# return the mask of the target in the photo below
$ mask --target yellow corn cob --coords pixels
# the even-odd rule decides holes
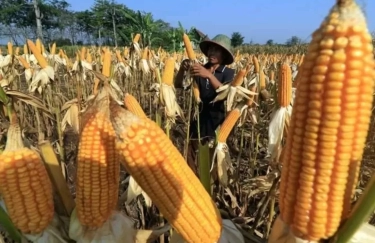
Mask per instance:
[[[305,55],[303,54],[300,59],[298,65],[298,66],[302,66],[301,65],[303,62]]]
[[[236,86],[241,86],[244,80],[245,74],[246,76],[247,70],[245,69],[241,69],[236,75],[231,85],[235,87]]]
[[[294,54],[293,54],[291,58],[291,62],[294,64],[297,63],[298,59],[298,54],[296,53]]]
[[[34,55],[37,61],[41,68],[46,68],[48,65],[46,60],[42,54],[41,53],[41,52],[32,41],[28,39],[27,41],[28,47],[29,47],[31,51]]]
[[[5,150],[0,155],[0,194],[3,198],[10,218],[13,223],[22,233],[29,234],[39,234],[49,225],[53,218],[54,212],[54,207],[52,185],[49,179],[48,174],[40,157],[37,152],[23,146],[22,141],[21,130],[18,124],[11,124],[8,130],[8,139]]]
[[[312,38],[308,51],[300,68],[303,75],[298,77],[298,86],[285,149],[282,159],[283,166],[280,189],[280,207],[282,220],[289,225],[296,236],[306,240],[312,241],[330,237],[334,234],[343,218],[347,217],[350,206],[350,200],[358,178],[358,173],[370,120],[373,96],[374,71],[375,65],[373,57],[371,39],[362,11],[353,0],[337,0],[336,4],[319,28],[313,33]]]
[[[154,122],[148,118],[144,118],[132,123],[120,136],[124,140],[119,146],[120,150],[124,156],[124,166],[155,204],[163,215],[183,237],[188,242],[203,243],[212,243],[217,242],[221,234],[222,220],[219,211],[209,195],[177,149],[159,126]]]
[[[92,63],[92,56],[90,52],[88,51],[87,53],[86,60],[88,63]]]
[[[98,89],[100,81],[98,78],[94,78],[94,82],[93,95],[97,95],[98,93]]]
[[[167,84],[165,85],[173,86],[174,75],[175,59],[170,57],[165,62],[164,70],[162,76],[162,83]]]
[[[0,156],[0,192],[4,199],[11,220],[20,231],[26,234],[37,234],[42,232],[49,224],[53,217],[54,211],[52,187],[46,170],[37,152],[31,150],[27,148],[8,152],[4,151]]]
[[[137,116],[142,118],[147,117],[139,103],[135,97],[128,93],[126,93],[124,99],[124,104],[127,109],[131,112]]]
[[[235,108],[228,113],[224,121],[220,127],[220,129],[218,133],[218,142],[221,143],[225,143],[227,138],[229,135],[240,116],[241,114],[240,110],[237,108]]]
[[[36,48],[37,51],[38,49],[38,53],[42,53],[42,44],[40,39],[37,39],[35,44]]]
[[[191,44],[189,36],[185,33],[183,35],[183,40],[185,47],[186,52],[189,59],[191,60],[195,60],[196,58],[196,56]]]
[[[18,56],[19,54],[19,52],[20,48],[18,47],[16,47],[15,51],[15,55]]]
[[[282,63],[279,70],[278,81],[278,97],[277,95],[279,105],[282,107],[286,107],[289,106],[292,98],[292,78],[291,67],[286,63]]]
[[[116,50],[115,53],[116,53],[116,57],[118,62],[123,62],[123,59],[121,55],[119,50]]]
[[[138,33],[134,36],[133,41],[133,43],[138,43],[140,39],[141,35]]]
[[[241,57],[240,52],[239,54],[239,50],[237,50],[236,53],[235,58],[235,62],[236,62],[240,61]]]
[[[262,90],[266,88],[265,75],[263,67],[263,64],[260,64],[259,73],[259,82],[260,90]]]
[[[30,65],[23,57],[19,56],[18,58],[20,62],[25,69],[29,69],[30,67]]]
[[[55,55],[56,53],[56,44],[55,41],[52,45],[50,53],[51,55]]]
[[[254,95],[249,95],[249,98],[251,98],[247,100],[246,105],[249,107],[251,107],[254,102]],[[253,85],[249,88],[250,91],[255,92],[257,88],[257,87],[255,84]]]
[[[13,44],[10,42],[9,41],[7,45],[8,53],[9,55],[13,55]]]
[[[111,61],[111,54],[109,50],[107,50],[104,52],[103,59],[102,74],[107,77],[111,76],[110,75]]]
[[[86,47],[82,47],[81,50],[80,55],[80,59],[81,61],[85,60],[86,54]]]
[[[152,52],[149,48],[148,53],[148,55],[147,60],[151,60],[153,56]]]
[[[201,102],[200,93],[198,85],[194,80],[192,83],[193,88],[193,92],[196,102],[199,103]]]
[[[142,59],[147,60],[148,58],[148,47],[146,47],[143,49],[142,58]]]
[[[119,166],[118,158],[115,145],[115,132],[108,118],[101,112],[97,112],[95,115],[91,115],[86,121],[81,134],[79,145],[77,160],[77,170],[76,199],[77,215],[79,220],[82,225],[92,228],[97,228],[102,226],[104,222],[108,219],[115,208],[118,200]]]
[[[128,57],[129,53],[129,50],[126,46],[124,49],[123,55],[124,53],[124,57]]]
[[[259,70],[260,66],[259,68],[259,62],[256,56],[254,54],[252,58],[252,59],[254,67],[254,71],[255,73],[259,73]]]
[[[28,48],[27,44],[24,44],[23,49],[24,54],[28,54]]]
[[[275,74],[274,70],[270,70],[269,78],[270,80],[274,80],[275,76]]]

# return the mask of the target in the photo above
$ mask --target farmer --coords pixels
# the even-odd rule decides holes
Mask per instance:
[[[202,52],[208,58],[208,62],[204,65],[198,64],[198,63],[191,65],[188,59],[183,61],[176,77],[175,84],[175,88],[182,88],[184,72],[190,70],[191,75],[194,76],[194,80],[198,85],[200,93],[200,97],[202,102],[199,107],[199,121],[200,135],[202,146],[208,142],[212,146],[216,136],[215,130],[221,125],[225,118],[225,111],[224,100],[211,103],[217,95],[216,91],[220,86],[233,80],[235,70],[225,66],[233,63],[234,59],[233,55],[231,52],[230,39],[224,35],[218,35],[211,40],[204,40],[199,45]],[[199,144],[198,141],[197,119],[191,121],[189,147],[187,162],[196,174],[197,173],[196,156]],[[211,157],[213,154],[213,148],[210,149]]]

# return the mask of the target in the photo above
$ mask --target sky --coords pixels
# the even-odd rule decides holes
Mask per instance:
[[[309,41],[311,33],[318,27],[331,8],[334,4],[336,0],[237,0],[230,1],[226,0],[177,0],[173,1],[163,0],[156,1],[152,0],[137,0],[133,1],[117,0],[116,2],[124,4],[130,9],[143,11],[152,13],[155,19],[162,19],[177,28],[179,20],[186,30],[193,26],[200,30],[211,38],[218,34],[224,34],[230,37],[233,32],[240,32],[245,38],[245,43],[252,41],[256,43],[264,44],[267,40],[272,39],[277,43],[283,43],[292,36],[297,36],[305,41]],[[356,0],[368,13],[367,17],[368,25],[370,31],[375,31],[375,14],[369,10],[375,11],[375,0]],[[71,9],[78,11],[88,9],[93,5],[94,0],[76,1],[78,0],[67,0],[71,5]]]

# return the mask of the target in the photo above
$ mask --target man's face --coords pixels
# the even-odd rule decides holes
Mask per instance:
[[[207,53],[208,59],[211,64],[220,64],[222,61],[222,49],[219,47],[215,45],[211,45],[209,48]]]

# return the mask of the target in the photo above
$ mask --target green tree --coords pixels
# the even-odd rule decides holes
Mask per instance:
[[[269,39],[268,41],[267,39],[266,45],[272,46],[273,44],[274,46],[274,40],[273,39]]]
[[[2,28],[1,36],[11,38],[16,45],[21,41],[25,41],[26,38],[33,38],[37,36],[43,39],[48,36],[46,30],[53,32],[61,23],[59,18],[63,12],[65,14],[69,5],[65,0],[40,0],[36,1],[26,0],[0,0],[1,9],[0,14],[0,23]]]
[[[131,21],[133,33],[140,33],[142,37],[141,41],[143,46],[151,46],[153,41],[157,39],[158,37],[153,38],[153,34],[157,32],[160,28],[161,27],[161,23],[160,22],[156,22],[154,21],[152,13],[147,13],[139,11],[138,10],[135,16],[128,14],[127,13],[127,18]]]
[[[244,42],[244,38],[241,34],[240,32],[233,32],[231,38],[231,44],[234,48],[235,47],[242,45]]]
[[[293,36],[287,40],[286,43],[287,46],[293,46],[302,44],[303,42],[300,38],[296,36]]]

